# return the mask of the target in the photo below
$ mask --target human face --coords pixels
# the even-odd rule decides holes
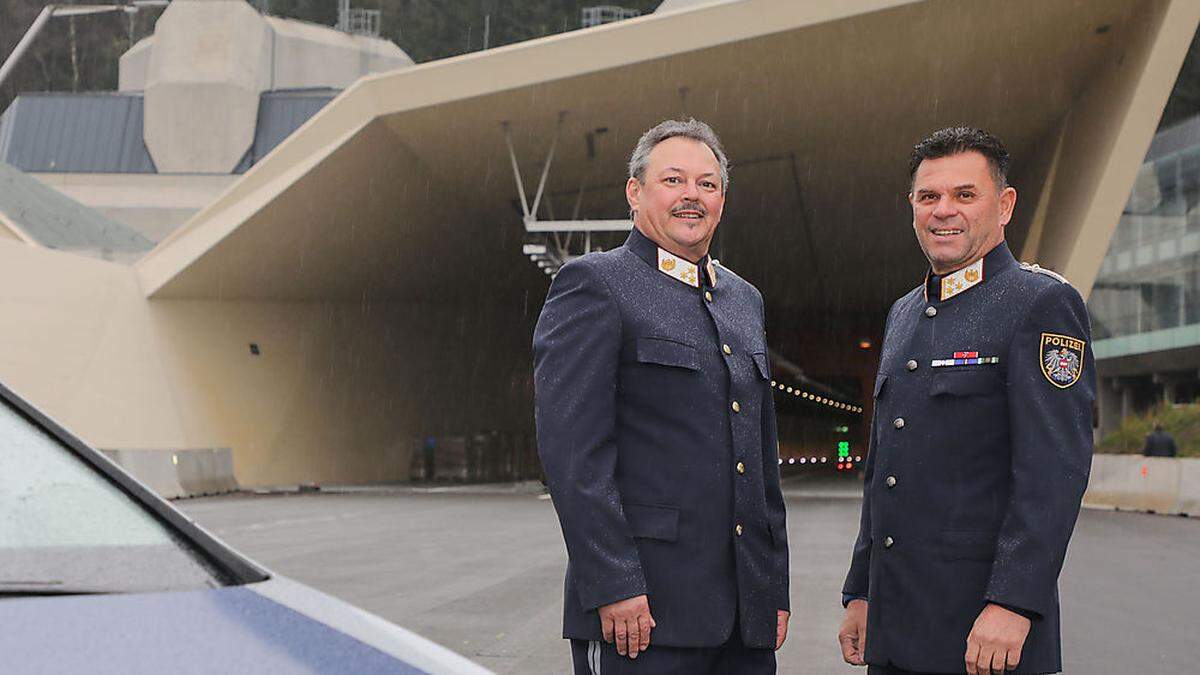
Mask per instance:
[[[1013,187],[998,188],[987,159],[979,152],[969,151],[944,157],[922,161],[914,175],[913,189],[909,196],[913,212],[913,225],[918,242],[935,273],[940,275],[956,271],[979,260],[1004,239],[1004,229],[1010,220],[1016,199],[1016,191]]]
[[[643,181],[630,177],[626,187],[627,200],[631,209],[635,212],[634,223],[643,234],[667,251],[694,262],[707,255],[711,241],[722,214],[725,198],[718,159],[706,143],[683,137],[672,137],[657,144],[650,153]]]

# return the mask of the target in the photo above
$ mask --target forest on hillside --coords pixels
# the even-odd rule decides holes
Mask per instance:
[[[580,28],[582,7],[601,4],[615,4],[649,14],[662,0],[421,0],[352,0],[353,7],[381,10],[381,36],[394,41],[418,63],[483,49],[486,22],[488,46],[495,47]],[[162,8],[148,7],[133,14],[115,13],[51,19],[0,91],[0,112],[22,91],[113,91],[117,84],[118,57],[136,41],[151,34]],[[46,3],[42,0],[0,0],[0,59],[8,56]],[[333,26],[337,20],[337,0],[266,0],[268,14]]]

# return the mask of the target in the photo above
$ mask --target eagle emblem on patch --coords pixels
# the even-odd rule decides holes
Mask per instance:
[[[1082,372],[1083,366],[1085,341],[1062,334],[1042,333],[1040,347],[1042,372],[1049,382],[1059,388],[1068,388],[1077,382]]]

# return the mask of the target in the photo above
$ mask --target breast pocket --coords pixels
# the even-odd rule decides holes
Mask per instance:
[[[640,363],[671,367],[694,371],[699,369],[699,360],[696,347],[670,338],[654,337],[639,337],[636,341],[636,358]]]
[[[1000,380],[999,371],[988,369],[972,369],[968,370],[944,371],[935,373],[932,380],[930,395],[934,397],[968,397],[987,396],[998,392],[1000,387]]]

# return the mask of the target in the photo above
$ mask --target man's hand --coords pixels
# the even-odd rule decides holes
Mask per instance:
[[[842,651],[843,658],[846,663],[857,666],[865,666],[865,650],[868,604],[866,600],[857,599],[851,601],[846,607],[844,618],[838,634],[838,638]]]
[[[999,674],[1016,668],[1020,661],[1022,648],[1031,627],[1030,620],[998,605],[988,604],[979,615],[968,637],[965,657],[966,671],[971,675],[986,675]]]
[[[646,650],[650,644],[651,630],[656,624],[650,613],[647,596],[643,594],[600,607],[599,612],[604,641],[611,643],[615,641],[617,650],[620,655],[627,655],[634,660],[640,652]]]
[[[790,612],[786,610],[777,610],[777,627],[776,650],[781,648],[787,637],[788,623],[790,616]]]

